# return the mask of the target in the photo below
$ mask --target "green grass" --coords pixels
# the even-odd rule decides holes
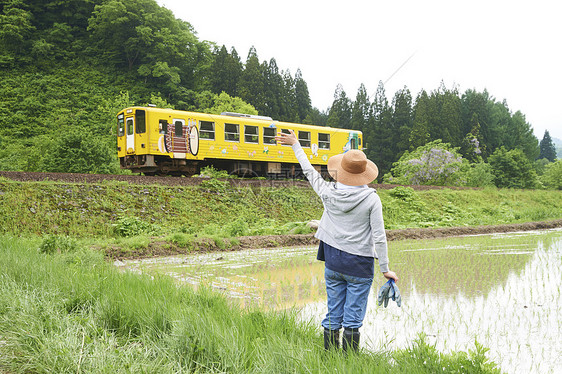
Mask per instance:
[[[195,291],[188,287],[179,287],[167,277],[152,277],[120,272],[104,262],[100,254],[77,246],[72,251],[50,254],[40,253],[38,241],[0,237],[0,371],[15,373],[129,373],[133,372],[168,373],[196,372],[271,373],[347,372],[360,373],[434,373],[436,368],[445,373],[461,372],[474,373],[496,372],[493,364],[487,361],[484,348],[476,346],[474,352],[441,354],[421,338],[408,349],[394,352],[361,353],[348,355],[324,352],[319,327],[297,320],[295,311],[271,312],[240,308],[228,302],[225,298],[206,289]]]
[[[162,186],[153,185],[143,186],[112,182],[97,184],[74,184],[50,182],[16,182],[0,178],[0,225],[0,233],[20,236],[53,234],[84,238],[112,238],[142,236],[156,236],[163,237],[179,233],[216,238],[227,238],[249,235],[273,235],[310,232],[306,226],[307,221],[320,218],[323,210],[321,201],[310,188],[289,187],[285,188],[254,187],[229,189],[221,194],[200,187]],[[562,219],[562,191],[489,189],[479,190],[440,190],[414,191],[409,188],[400,187],[392,190],[378,190],[383,204],[386,229],[488,225]]]
[[[452,190],[448,189],[419,191],[401,187],[397,190],[403,193],[392,190],[379,190],[383,204],[383,212],[386,229],[397,229],[423,227],[451,227],[505,224],[552,220],[562,218],[562,191],[528,190],[500,189],[493,188],[478,190]]]

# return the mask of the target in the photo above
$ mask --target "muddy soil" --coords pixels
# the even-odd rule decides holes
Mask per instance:
[[[154,241],[146,249],[135,251],[125,251],[117,247],[105,248],[106,256],[112,259],[130,259],[167,256],[192,253],[199,253],[229,251],[233,251],[252,248],[269,248],[293,246],[305,246],[318,244],[318,240],[311,234],[299,235],[257,236],[237,237],[234,243],[225,242],[223,245],[219,245],[209,238],[203,238],[195,241],[188,247],[180,247],[168,242]],[[411,239],[427,239],[468,235],[500,233],[549,229],[562,227],[562,219],[553,221],[539,222],[532,222],[517,224],[510,224],[490,226],[464,227],[438,228],[417,228],[397,230],[387,230],[387,237],[388,241]]]

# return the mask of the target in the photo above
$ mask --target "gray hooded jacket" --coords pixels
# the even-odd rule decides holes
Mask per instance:
[[[332,246],[350,254],[378,258],[380,269],[383,273],[389,271],[388,262],[387,243],[382,212],[382,205],[380,199],[375,190],[365,185],[361,188],[345,189],[338,189],[336,183],[325,181],[310,163],[300,144],[296,143],[292,147],[303,171],[315,192],[319,195],[323,203],[324,211],[315,237]]]

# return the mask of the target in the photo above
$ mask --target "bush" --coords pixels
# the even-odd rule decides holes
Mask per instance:
[[[186,247],[190,245],[193,240],[193,235],[191,235],[184,233],[174,233],[167,238],[167,240],[178,246],[182,247]]]
[[[531,189],[540,187],[540,183],[532,164],[525,155],[522,150],[518,149],[508,150],[502,146],[493,153],[487,160],[492,168],[492,172],[494,175],[494,182],[497,187],[504,188],[524,188]]]
[[[39,252],[47,254],[74,252],[78,248],[77,243],[75,240],[67,236],[48,235],[46,238],[44,238],[39,248]]]
[[[207,191],[208,192],[221,193],[225,193],[230,185],[228,181],[226,180],[222,180],[211,178],[213,179],[203,180],[199,186],[199,188],[200,188]]]
[[[151,224],[147,223],[136,217],[122,217],[113,225],[114,231],[118,236],[126,237],[137,236],[143,234],[150,234],[154,233],[155,229]]]
[[[203,168],[202,168],[200,172],[199,177],[210,178],[232,178],[232,177],[226,170],[222,170],[216,169],[212,166],[207,166]]]
[[[61,130],[62,134],[54,139],[43,160],[43,171],[56,172],[79,173],[99,173],[108,174],[118,172],[114,148],[111,143],[104,138],[87,132],[82,129],[67,128]]]
[[[463,179],[466,180],[465,185],[471,187],[487,187],[494,186],[494,175],[492,172],[492,167],[488,163],[480,162],[478,163],[470,164],[468,168],[464,171],[464,175]]]
[[[248,235],[249,231],[249,226],[247,222],[244,218],[237,218],[236,220],[231,222],[224,227],[224,231],[227,235],[228,236],[232,237],[243,236]]]
[[[452,148],[449,143],[444,143],[440,140],[436,140],[418,148],[412,152],[407,152],[394,164],[390,175],[385,175],[385,182],[392,183],[419,185],[456,185],[461,184],[459,171],[463,162],[462,156],[458,152],[457,148]]]
[[[546,165],[544,173],[541,177],[541,181],[546,188],[553,189],[562,190],[562,160],[557,160],[556,162]]]
[[[415,199],[416,199],[416,194],[412,187],[407,187],[399,186],[394,188],[389,191],[389,195],[397,199],[405,201],[411,201]]]

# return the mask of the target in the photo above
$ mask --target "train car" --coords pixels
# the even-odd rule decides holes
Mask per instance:
[[[292,177],[301,170],[290,146],[277,144],[274,138],[277,132],[286,132],[290,129],[294,130],[311,163],[319,171],[325,174],[328,157],[353,149],[362,149],[362,133],[359,131],[276,121],[268,117],[235,113],[209,114],[151,107],[128,107],[119,112],[117,116],[118,127],[117,146],[121,168],[148,175],[192,175],[198,173],[202,167],[210,165],[218,169],[226,170],[230,173],[243,176],[265,176],[273,178]]]

